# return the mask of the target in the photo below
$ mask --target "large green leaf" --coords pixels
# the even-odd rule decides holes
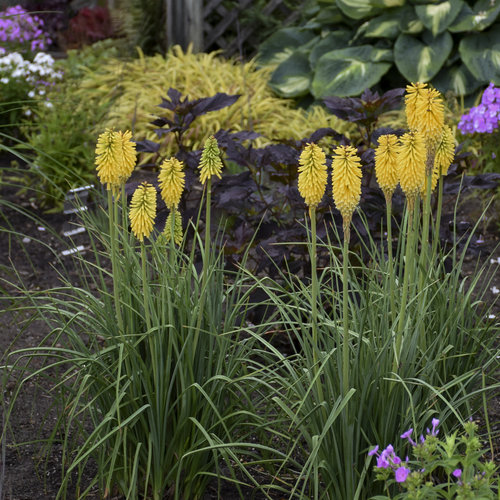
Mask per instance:
[[[366,89],[375,85],[391,66],[392,54],[390,50],[373,48],[370,44],[327,52],[318,60],[315,73],[311,87],[312,94],[318,99],[328,96],[337,96],[341,97],[359,95]]]
[[[500,86],[500,26],[496,25],[494,28],[487,32],[470,35],[462,39],[459,45],[459,52],[463,61],[471,73],[479,80],[483,82],[487,82],[491,81]]]
[[[481,85],[481,84],[470,72],[464,64],[443,67],[436,77],[431,81],[434,87],[443,93],[451,89],[456,95],[468,95],[476,91]]]
[[[492,4],[491,0],[478,0],[472,9],[468,4],[464,3],[459,14],[454,21],[449,27],[449,31],[454,32],[481,31],[487,28],[497,19],[500,12],[500,2],[497,1]]]
[[[464,3],[463,0],[449,0],[436,4],[417,5],[415,8],[416,13],[426,28],[430,30],[434,36],[438,35],[447,29],[453,22],[460,12]]]
[[[329,33],[324,39],[323,39],[315,45],[310,54],[309,58],[310,64],[314,67],[319,58],[326,53],[334,50],[346,48],[352,38],[352,31],[340,29]]]
[[[438,73],[452,50],[453,42],[451,35],[447,32],[442,33],[436,37],[432,37],[431,33],[426,31],[422,37],[422,41],[412,36],[405,34],[401,34],[397,39],[394,48],[394,54],[396,66],[402,75],[408,80],[412,82],[428,82]]]
[[[402,33],[410,34],[418,34],[424,30],[424,26],[422,22],[418,17],[413,6],[409,5],[403,7],[398,13],[399,24],[399,28]]]
[[[260,46],[258,58],[259,64],[278,64],[286,60],[293,53],[298,49],[305,46],[312,41],[315,37],[314,33],[310,30],[299,28],[285,28],[278,31],[265,40]]]
[[[373,6],[385,9],[390,8],[399,7],[403,6],[406,2],[406,0],[373,0],[370,2],[374,5]]]
[[[387,13],[373,18],[366,23],[365,22],[357,33],[362,34],[366,37],[376,38],[395,39],[400,32],[398,13],[399,9],[395,9],[391,13]]]
[[[304,95],[308,93],[312,77],[312,69],[309,63],[309,52],[300,50],[292,54],[275,69],[269,83],[272,89],[278,94],[284,97],[296,97]]]
[[[337,0],[337,5],[346,16],[355,19],[362,19],[370,17],[377,13],[378,9],[374,4],[373,0]]]

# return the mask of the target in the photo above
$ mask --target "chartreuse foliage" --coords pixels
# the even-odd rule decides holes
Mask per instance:
[[[113,101],[113,105],[106,117],[98,126],[124,128],[134,122],[134,132],[137,138],[155,139],[154,127],[150,125],[152,117],[160,114],[159,104],[169,88],[174,88],[191,99],[213,96],[217,92],[242,95],[239,101],[229,108],[222,109],[207,117],[202,117],[184,137],[186,147],[196,149],[201,148],[206,138],[220,129],[237,131],[251,130],[261,134],[260,144],[283,138],[299,139],[310,134],[318,128],[332,126],[332,122],[338,124],[337,120],[318,107],[309,112],[294,109],[292,102],[277,98],[267,86],[270,69],[257,69],[254,62],[241,63],[218,57],[216,53],[194,53],[189,50],[185,53],[176,45],[164,57],[160,55],[149,57],[139,54],[139,58],[125,63],[117,59],[109,61],[98,70],[88,73],[81,83],[78,95],[87,102]],[[176,153],[176,145],[168,135],[164,140],[168,154]],[[172,118],[167,111],[164,117]]]
[[[500,3],[483,0],[311,0],[303,13],[302,22],[298,27],[288,27],[274,33],[260,47],[259,64],[274,66],[270,84],[278,94],[287,97],[298,97],[311,93],[317,100],[329,96],[355,96],[386,78],[391,86],[401,85],[404,80],[430,82],[441,91],[451,90],[460,95],[470,94],[480,86],[491,81],[500,85]]]

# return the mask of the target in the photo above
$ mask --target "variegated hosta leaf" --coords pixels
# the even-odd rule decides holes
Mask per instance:
[[[328,96],[355,96],[376,84],[392,65],[392,54],[390,50],[376,48],[369,45],[348,48],[331,51],[324,55],[318,60],[311,88],[312,94],[318,99]]]
[[[284,97],[295,97],[308,94],[312,76],[312,69],[309,63],[309,53],[306,51],[298,50],[291,55],[277,67],[273,73],[269,83],[271,87],[278,94]]]
[[[449,27],[449,31],[454,32],[481,31],[485,29],[495,22],[500,12],[500,1],[482,0],[478,0],[472,8],[466,3],[464,3],[460,12],[454,21]]]
[[[468,95],[476,91],[481,85],[481,84],[470,72],[464,64],[443,67],[436,77],[432,81],[433,86],[444,94],[446,91],[451,90],[458,95]]]
[[[372,16],[376,13],[378,9],[374,6],[374,2],[371,0],[337,0],[337,5],[346,16],[353,19],[362,19],[367,18]]]
[[[315,45],[310,54],[309,58],[310,64],[314,67],[319,58],[326,53],[330,51],[347,47],[352,38],[352,34],[351,30],[339,29],[329,33],[325,38]]]
[[[442,33],[436,37],[432,37],[431,32],[425,31],[421,41],[415,37],[405,34],[401,34],[397,39],[394,48],[394,54],[396,66],[400,72],[408,81],[418,82],[428,82],[437,74],[447,59],[452,49],[453,43],[451,35],[447,32]]]
[[[395,39],[400,32],[398,10],[394,9],[391,13],[383,14],[374,18],[363,24],[358,33],[366,37],[376,38]]]
[[[312,41],[315,37],[314,33],[310,30],[299,28],[284,28],[273,34],[260,45],[258,59],[259,64],[278,64],[284,61],[298,49]]]
[[[410,34],[411,35],[420,33],[424,30],[424,26],[422,22],[417,15],[415,11],[415,7],[411,5],[406,5],[402,7],[397,17],[399,20],[399,28],[402,33]]]
[[[435,4],[419,5],[415,7],[416,13],[426,28],[430,30],[434,36],[438,35],[447,29],[453,22],[460,12],[464,3],[463,0],[448,0]]]
[[[463,61],[471,73],[479,80],[485,83],[491,81],[496,85],[500,85],[500,27],[496,26],[491,30],[487,32],[470,35],[462,39],[459,45],[459,52]]]

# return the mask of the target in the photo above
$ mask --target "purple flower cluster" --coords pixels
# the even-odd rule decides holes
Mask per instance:
[[[17,44],[23,46],[29,46],[29,50],[33,52],[40,50],[45,50],[51,42],[43,30],[44,21],[35,15],[31,15],[19,5],[11,7],[0,13],[0,41],[4,44]],[[5,48],[0,47],[0,53],[5,53]]]
[[[476,132],[483,133],[492,133],[498,127],[500,119],[500,88],[496,88],[492,82],[485,90],[482,97],[480,105],[470,109],[469,113],[462,116],[458,126],[462,134],[472,134]]]
[[[409,460],[407,456],[404,463],[394,452],[394,449],[392,445],[388,445],[381,453],[378,453],[379,447],[377,444],[368,454],[370,456],[377,455],[377,467],[383,469],[393,468],[396,482],[401,483],[405,482],[411,470],[405,466]],[[402,439],[407,439],[412,446],[417,446],[417,443],[412,439],[413,429],[412,427],[399,436]],[[440,431],[436,429],[439,424],[439,420],[435,418],[432,421],[432,430],[427,429],[427,435],[432,436],[437,436]],[[460,469],[456,469],[453,473],[458,478],[461,473]],[[420,437],[420,442],[424,443],[425,439],[422,434]]]
[[[403,465],[405,465],[400,458],[394,453],[394,449],[392,445],[388,445],[381,453],[378,453],[379,446],[374,447],[368,454],[370,456],[377,455],[377,467],[385,469],[389,468],[389,467],[393,469],[395,473],[395,478],[398,483],[405,482],[410,472],[410,470]]]

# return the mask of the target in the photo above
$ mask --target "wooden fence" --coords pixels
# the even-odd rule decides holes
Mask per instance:
[[[169,44],[174,43],[179,44],[185,48],[191,42],[196,50],[213,50],[222,49],[227,56],[238,54],[244,45],[249,46],[262,27],[257,24],[240,24],[240,18],[245,9],[250,8],[254,0],[239,0],[236,7],[229,8],[224,5],[224,0],[165,0],[167,24],[166,31]],[[299,15],[299,8],[292,11],[286,7],[283,0],[269,0],[262,11],[263,16],[279,15],[283,20],[283,26],[292,23]],[[244,55],[253,55],[251,52]]]

